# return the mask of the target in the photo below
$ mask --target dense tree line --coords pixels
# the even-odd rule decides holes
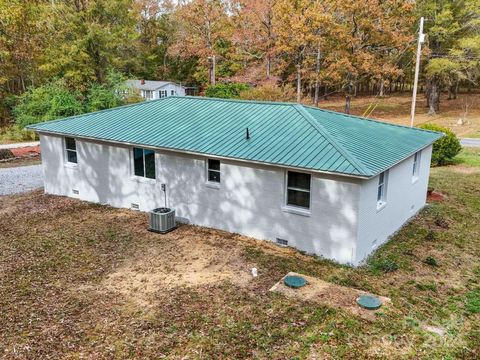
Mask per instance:
[[[460,86],[475,87],[479,78],[480,40],[480,0],[363,0],[194,0],[190,1],[126,0],[0,0],[0,125],[12,120],[12,107],[21,106],[13,112],[20,119],[34,90],[40,88],[42,93],[64,91],[62,99],[71,102],[73,111],[90,111],[131,101],[113,97],[118,91],[108,74],[117,74],[119,79],[129,77],[152,79],[172,80],[203,89],[220,82],[223,87],[209,92],[227,94],[225,83],[234,82],[251,85],[250,91],[239,87],[246,98],[310,101],[316,104],[331,93],[339,92],[345,95],[347,112],[350,98],[361,92],[382,96],[389,92],[411,89],[419,16],[425,16],[427,38],[422,59],[421,81],[426,92],[431,112],[438,111],[439,93],[445,89],[454,98]],[[48,116],[66,115],[61,111],[49,109]],[[92,91],[98,98],[92,102]]]

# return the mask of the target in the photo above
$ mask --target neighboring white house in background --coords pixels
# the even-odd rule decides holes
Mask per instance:
[[[143,98],[147,100],[151,100],[163,98],[171,96],[186,96],[186,87],[176,83],[168,81],[138,80],[132,79],[126,81],[127,85],[132,88],[138,90],[140,94]]]
[[[287,245],[343,263],[358,265],[425,205],[432,143],[443,135],[439,133],[379,122],[296,104],[225,100],[199,97],[169,97],[161,100],[146,102],[29,126],[40,135],[46,193],[74,197],[88,201],[145,211],[165,205],[162,184],[166,185],[168,206],[174,208],[178,217],[191,223],[238,233]]]

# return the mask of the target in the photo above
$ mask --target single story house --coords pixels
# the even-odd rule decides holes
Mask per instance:
[[[167,97],[172,96],[186,96],[186,87],[176,83],[168,81],[137,80],[132,79],[126,81],[127,86],[132,88],[138,90],[141,96],[146,100],[153,100]]]
[[[92,202],[145,211],[164,205],[163,183],[166,187],[168,206],[174,208],[179,219],[195,224],[242,234],[287,245],[343,263],[358,265],[425,205],[433,141],[441,137],[440,133],[385,123],[292,103],[282,103],[174,96],[161,99],[28,126],[40,135],[46,193],[73,197]]]

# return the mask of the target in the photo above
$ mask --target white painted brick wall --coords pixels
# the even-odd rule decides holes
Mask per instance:
[[[359,263],[363,260],[373,251],[387,240],[393,234],[410,218],[425,206],[430,168],[430,164],[432,147],[430,146],[421,151],[420,162],[420,169],[418,179],[415,183],[412,182],[413,156],[403,161],[389,170],[387,189],[387,205],[378,212],[377,202],[378,176],[369,180],[362,181],[360,196],[358,240],[358,249],[355,262]]]
[[[222,184],[217,190],[206,185],[205,158],[177,153],[157,151],[156,156],[157,180],[145,181],[132,177],[131,147],[113,145],[77,140],[78,167],[73,168],[65,164],[62,137],[41,135],[42,158],[45,174],[45,189],[46,193],[77,197],[84,200],[128,208],[134,203],[139,204],[140,210],[145,211],[164,205],[164,194],[159,185],[167,183],[168,206],[175,208],[179,217],[188,219],[191,223],[225,230],[272,241],[280,238],[288,240],[290,245],[302,250],[336,260],[342,263],[352,263],[355,259],[360,180],[336,176],[313,175],[311,209],[310,217],[284,211],[285,193],[285,170],[277,167],[256,165],[232,161],[222,161],[221,168]],[[79,190],[79,195],[73,195],[72,189]]]

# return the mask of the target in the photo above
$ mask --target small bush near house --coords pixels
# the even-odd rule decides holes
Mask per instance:
[[[8,149],[0,149],[0,160],[4,160],[9,159],[14,157],[13,153]]]
[[[444,165],[448,163],[460,152],[462,148],[459,140],[455,134],[449,129],[438,125],[432,124],[424,124],[419,127],[426,130],[438,131],[446,135],[434,142],[433,147],[432,155],[432,159],[431,163],[435,166],[440,166]]]
[[[242,83],[225,83],[223,84],[211,85],[206,88],[205,95],[207,97],[221,98],[228,99],[235,99],[240,97],[241,92],[249,89],[249,85]]]

